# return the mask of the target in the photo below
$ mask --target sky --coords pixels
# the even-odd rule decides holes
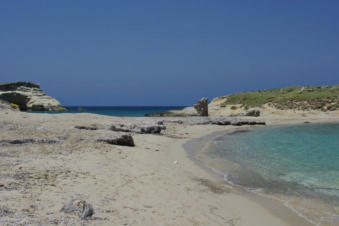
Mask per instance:
[[[38,83],[47,94],[56,98],[64,105],[89,106],[103,105],[108,106],[184,106],[191,105],[204,96],[212,98],[242,91],[276,88],[294,85],[322,85],[339,84],[339,1],[335,0],[258,0],[254,1],[198,0],[155,0],[134,1],[126,0],[116,1],[60,0],[56,1],[36,0],[25,1],[15,0],[0,0],[0,82],[27,81]]]

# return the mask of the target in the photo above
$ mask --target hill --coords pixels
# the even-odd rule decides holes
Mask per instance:
[[[219,102],[221,107],[226,107],[232,105],[240,105],[240,107],[246,109],[256,107],[262,107],[266,104],[281,110],[286,110],[290,109],[299,110],[310,110],[333,111],[339,109],[339,85],[335,85],[333,86],[294,86],[283,88],[268,90],[261,90],[250,92],[245,92],[233,94],[227,96],[216,98],[211,102]]]

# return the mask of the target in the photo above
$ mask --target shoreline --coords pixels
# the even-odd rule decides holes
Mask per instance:
[[[228,199],[232,200],[231,205],[236,203],[240,204],[237,209],[242,217],[247,220],[240,224],[236,223],[233,225],[249,225],[253,226],[258,225],[292,225],[305,226],[312,225],[306,221],[288,208],[284,206],[279,202],[262,197],[260,197],[256,194],[252,194],[238,186],[229,184],[225,181],[222,175],[205,165],[195,158],[195,147],[192,148],[192,143],[200,143],[206,141],[205,139],[210,140],[223,134],[227,131],[228,133],[238,129],[243,129],[240,127],[223,127],[217,126],[209,131],[200,131],[190,138],[182,141],[180,145],[184,153],[184,158],[193,163],[192,170],[201,175],[212,183],[208,186],[213,192],[218,194],[218,190],[222,190],[225,185],[227,191]],[[276,214],[276,210],[274,211],[270,210],[270,208],[281,210],[281,206],[283,210],[283,215]],[[203,172],[198,173],[201,169]],[[227,205],[231,203],[224,203]]]
[[[236,131],[241,131],[245,128],[234,128],[233,130],[212,132],[212,133],[199,138],[197,138],[190,140],[183,145],[188,154],[188,157],[193,161],[200,167],[205,170],[209,173],[221,179],[226,183],[236,189],[236,192],[241,194],[248,199],[257,203],[264,207],[268,211],[277,217],[288,223],[288,225],[300,225],[298,226],[307,225],[318,225],[315,223],[308,219],[295,210],[290,206],[285,205],[282,200],[274,199],[271,197],[261,194],[239,185],[234,184],[230,181],[225,178],[225,174],[216,169],[211,166],[214,163],[203,163],[204,159],[206,161],[208,157],[202,155],[208,154],[202,152],[209,152],[207,151],[209,144],[220,137],[227,135]],[[204,143],[204,146],[197,150],[195,149],[202,143]],[[248,126],[245,130],[251,130],[252,128]],[[209,158],[210,161],[216,161]]]
[[[296,224],[296,217],[301,219],[296,225],[320,225],[317,222],[305,215],[288,202],[289,201],[275,196],[271,194],[269,195],[255,189],[248,188],[241,185],[238,185],[227,179],[227,174],[223,173],[220,164],[230,164],[234,163],[226,159],[220,161],[210,154],[215,147],[210,147],[215,140],[228,135],[235,135],[239,132],[249,132],[253,129],[261,127],[255,126],[243,126],[239,128],[235,128],[225,131],[220,131],[214,132],[199,138],[192,139],[183,145],[187,152],[189,158],[193,161],[200,167],[209,173],[222,179],[228,184],[235,187],[247,197],[259,203],[269,210],[274,205],[281,205],[277,208],[273,208],[276,210],[270,212],[284,220],[288,219],[288,222],[292,225]],[[276,122],[272,121],[266,127],[286,126],[293,125],[304,125],[303,119],[295,119],[293,121]],[[312,122],[306,122],[314,124],[339,123],[338,118],[326,119],[314,119],[313,117]],[[324,200],[312,197],[313,200],[327,203]]]
[[[115,117],[92,114],[34,114],[19,112],[1,112],[0,138],[4,140],[20,138],[61,138],[60,143],[1,146],[0,169],[3,175],[10,175],[0,178],[0,200],[2,205],[12,209],[15,214],[4,218],[0,217],[0,222],[23,222],[27,224],[51,224],[56,221],[60,224],[79,224],[83,221],[76,216],[66,215],[58,210],[72,197],[80,197],[93,205],[95,213],[94,218],[87,221],[88,224],[101,225],[160,225],[252,225],[309,225],[288,208],[282,209],[288,214],[280,216],[275,214],[282,204],[263,200],[256,195],[249,195],[202,168],[190,158],[183,145],[193,139],[200,139],[213,133],[226,132],[247,127],[239,127],[211,125],[192,125],[176,123],[167,123],[165,132],[161,135],[149,134],[132,134],[136,147],[130,147],[91,142],[94,135],[105,130],[92,131],[75,129],[74,126],[96,124],[105,128],[113,123],[127,123],[148,120],[158,120],[162,118],[141,118]],[[3,189],[10,185],[11,190]]]

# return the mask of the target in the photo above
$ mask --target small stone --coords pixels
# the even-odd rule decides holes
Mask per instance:
[[[83,207],[81,212],[79,212],[79,214],[80,218],[85,219],[92,216],[94,213],[94,211],[92,205],[87,203],[84,200],[82,205]]]
[[[93,216],[94,212],[92,205],[83,200],[71,200],[70,202],[64,205],[60,211],[65,213],[68,214],[76,214],[82,219],[86,219],[92,216]]]

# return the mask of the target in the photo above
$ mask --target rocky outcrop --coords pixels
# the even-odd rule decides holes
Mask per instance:
[[[116,132],[110,131],[106,131],[94,139],[98,142],[103,142],[108,144],[124,146],[131,146],[131,147],[135,146],[133,138],[130,134]]]
[[[204,97],[200,99],[194,106],[194,107],[200,116],[208,116],[208,98]]]
[[[29,138],[25,138],[23,139],[5,140],[0,140],[0,146],[17,145],[34,144],[52,144],[59,143],[62,141],[58,138],[50,139],[37,139]]]
[[[226,125],[240,126],[243,125],[265,125],[267,124],[263,121],[259,121],[249,120],[245,118],[244,119],[240,118],[224,117],[184,117],[180,118],[167,118],[163,120],[161,120],[165,123],[175,123],[193,125],[205,125],[209,124],[225,126]]]
[[[0,99],[12,104],[18,105],[20,110],[25,111],[53,111],[66,110],[60,103],[60,102],[53,98],[47,95],[41,90],[39,85],[34,83],[26,82],[14,82],[12,83],[0,84]]]
[[[164,127],[163,121],[145,121],[141,122],[131,123],[122,124],[118,124],[112,125],[110,129],[113,131],[130,132],[144,134],[157,134],[161,133],[161,131],[166,129],[165,125]]]

